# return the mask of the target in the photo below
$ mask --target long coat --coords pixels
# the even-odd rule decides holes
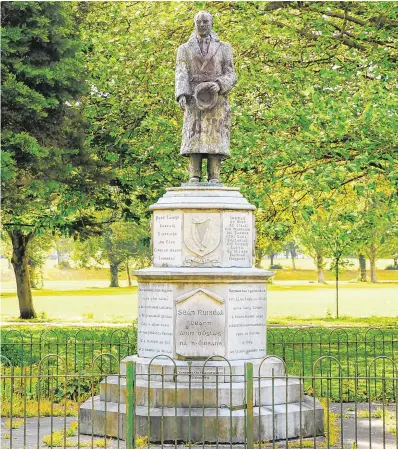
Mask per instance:
[[[193,153],[214,154],[229,158],[230,152],[230,107],[227,98],[227,94],[232,88],[236,82],[236,78],[233,65],[232,52],[230,45],[219,40],[216,34],[212,32],[207,55],[202,54],[196,35],[192,35],[188,42],[180,46],[177,53],[176,70],[176,96],[177,102],[183,94],[188,99],[184,114],[182,142],[180,153],[186,156]],[[217,82],[220,88],[216,105],[211,110],[199,110],[193,95],[197,84],[207,81]]]

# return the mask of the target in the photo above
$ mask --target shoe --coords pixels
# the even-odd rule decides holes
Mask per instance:
[[[219,180],[217,179],[211,179],[207,182],[210,184],[218,184],[219,182]]]
[[[190,183],[196,183],[200,182],[200,178],[198,177],[191,177],[190,179]]]

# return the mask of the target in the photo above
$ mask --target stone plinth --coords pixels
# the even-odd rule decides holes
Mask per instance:
[[[150,268],[136,272],[139,288],[138,341],[138,354],[142,357],[153,357],[164,354],[176,359],[205,359],[212,356],[223,356],[229,360],[263,358],[266,354],[266,281],[272,273],[253,268],[229,269],[214,268],[210,269],[184,268]]]
[[[240,194],[239,189],[214,187],[182,187],[167,189],[166,193],[157,203],[149,208],[153,210],[152,229],[153,255],[153,267],[251,267],[253,263],[253,255],[255,235],[254,226],[253,206]]]
[[[213,441],[241,443],[245,441],[245,388],[244,367],[246,362],[253,362],[255,380],[253,386],[255,424],[255,439],[262,440],[286,438],[286,421],[288,422],[288,438],[318,434],[322,429],[323,412],[321,407],[305,398],[301,381],[296,378],[285,378],[282,362],[276,358],[266,358],[266,284],[273,272],[253,268],[253,254],[255,237],[253,207],[235,188],[196,185],[168,189],[165,195],[150,208],[153,212],[152,227],[153,267],[133,272],[138,282],[138,355],[127,357],[120,366],[122,377],[110,376],[101,383],[100,396],[83,404],[80,411],[80,431],[84,433],[124,437],[125,425],[125,407],[127,391],[125,375],[127,360],[136,362],[136,428],[138,436],[150,436],[150,441]]]
[[[136,432],[138,436],[150,436],[150,441],[156,442],[173,440],[199,442],[203,440],[203,419],[205,426],[205,441],[212,441],[241,443],[245,441],[245,414],[243,409],[238,409],[245,403],[244,360],[238,360],[228,363],[224,361],[175,361],[160,357],[153,359],[130,356],[121,361],[120,371],[123,377],[109,376],[101,382],[100,395],[85,402],[80,409],[80,431],[85,434],[104,435],[105,423],[107,435],[124,439],[126,426],[126,363],[133,360],[136,364]],[[314,413],[314,400],[303,395],[302,381],[297,378],[285,378],[282,362],[277,358],[270,357],[264,360],[252,359],[255,376],[261,376],[261,382],[255,381],[253,393],[255,425],[254,432],[256,442],[286,438],[286,418],[288,422],[288,439],[300,436],[300,421],[302,438],[322,433],[323,425],[323,409],[316,400]],[[231,417],[233,423],[232,434],[230,428]]]

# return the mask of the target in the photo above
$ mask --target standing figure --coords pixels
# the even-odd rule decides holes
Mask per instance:
[[[236,78],[233,65],[232,52],[230,45],[224,42],[220,41],[216,33],[212,32],[212,15],[207,12],[199,12],[194,17],[195,31],[187,42],[179,47],[177,55],[176,68],[176,99],[184,113],[181,154],[190,157],[190,182],[200,182],[202,174],[202,158],[208,158],[208,182],[213,183],[218,183],[221,163],[222,159],[230,156],[230,106],[226,96],[236,82]]]

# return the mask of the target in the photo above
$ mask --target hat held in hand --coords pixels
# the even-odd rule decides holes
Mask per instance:
[[[194,97],[196,101],[197,107],[201,110],[209,110],[213,108],[217,103],[218,97],[218,93],[211,90],[211,88],[216,83],[212,82],[202,82],[196,86],[194,93]]]

